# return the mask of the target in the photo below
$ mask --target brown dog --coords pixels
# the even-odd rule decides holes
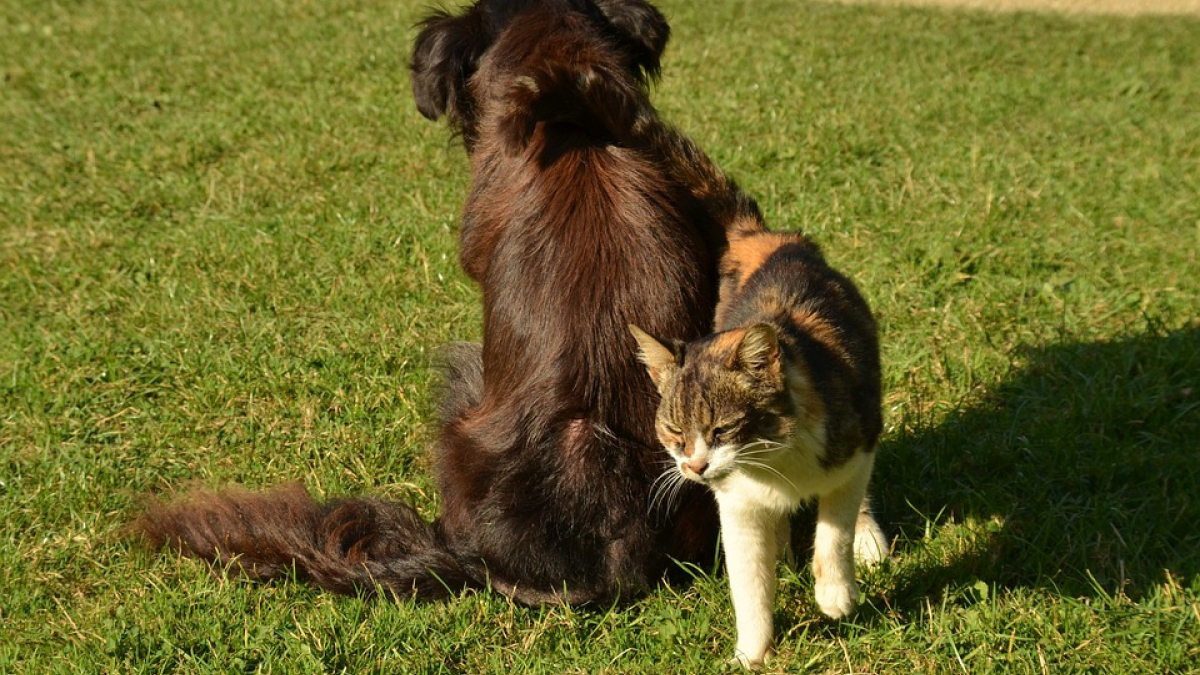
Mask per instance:
[[[653,428],[655,396],[625,327],[633,322],[662,337],[689,341],[710,331],[717,294],[717,266],[729,229],[761,229],[759,209],[688,140],[659,120],[645,93],[670,32],[660,12],[640,0],[483,0],[458,16],[438,12],[423,22],[412,60],[414,90],[419,111],[431,119],[445,117],[462,138],[471,158],[473,183],[462,218],[460,262],[483,289],[484,333],[482,348],[461,348],[448,374],[437,468],[445,512],[430,526],[405,505],[355,498],[318,505],[298,486],[261,494],[204,493],[150,510],[139,523],[152,542],[218,562],[237,556],[243,572],[262,579],[288,568],[326,588],[437,597],[466,586],[490,586],[526,603],[603,600],[649,587],[661,577],[672,559],[705,563],[713,561],[718,520],[709,494],[692,489],[651,511],[652,486],[664,468]]]

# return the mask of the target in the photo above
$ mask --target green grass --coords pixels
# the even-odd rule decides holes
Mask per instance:
[[[322,495],[368,493],[412,500],[429,516],[437,509],[424,452],[434,409],[430,355],[446,341],[479,338],[478,292],[456,267],[456,220],[467,186],[466,158],[443,127],[422,121],[412,105],[405,65],[422,3],[371,0],[6,2],[0,9],[0,626],[0,673],[607,673],[722,672],[734,638],[724,578],[700,570],[696,581],[617,608],[525,609],[484,593],[430,606],[336,597],[293,582],[258,585],[211,576],[201,564],[141,551],[120,537],[142,498],[194,482],[262,486],[297,478]],[[782,572],[779,657],[768,672],[1185,673],[1200,666],[1200,21],[1175,18],[1125,19],[976,14],[786,2],[672,2],[664,4],[676,30],[654,100],[758,198],[775,227],[808,230],[860,284],[882,320],[888,415],[875,487],[882,522],[896,538],[895,562],[863,575],[865,606],[848,622],[819,618],[808,573]]]

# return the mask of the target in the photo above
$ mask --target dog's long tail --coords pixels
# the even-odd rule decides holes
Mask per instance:
[[[598,56],[589,59],[587,46],[578,46],[579,51],[569,56],[562,54],[573,47],[552,42],[541,50],[547,54],[531,61],[535,66],[515,76],[505,92],[504,111],[499,118],[500,137],[509,149],[519,151],[528,145],[538,124],[559,125],[560,130],[576,131],[609,142],[625,145],[635,145],[654,118],[654,112],[648,101],[642,79],[621,67],[619,61]]]
[[[406,504],[367,498],[338,499],[320,505],[299,484],[288,484],[260,493],[238,490],[218,492],[194,491],[182,498],[148,508],[133,526],[152,547],[170,546],[185,555],[201,559],[258,581],[292,574],[324,588],[343,593],[369,595],[379,590],[402,596],[436,599],[480,583],[483,575],[482,565],[456,555],[440,539],[435,529]]]
[[[289,484],[259,493],[236,489],[219,492],[200,490],[147,508],[132,526],[133,533],[155,548],[168,547],[253,579],[264,580],[291,574],[327,589],[343,593],[369,595],[380,590],[394,595],[436,599],[487,583],[483,562],[457,550],[429,523],[407,504],[363,497],[336,499],[322,504],[313,499],[301,485]],[[478,346],[456,346],[446,369],[445,415],[478,401],[481,385]]]

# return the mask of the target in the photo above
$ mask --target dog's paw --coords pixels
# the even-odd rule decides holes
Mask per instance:
[[[842,619],[849,615],[855,608],[858,598],[857,584],[853,580],[847,583],[827,582],[818,581],[815,587],[815,595],[820,610],[829,617],[835,619]]]

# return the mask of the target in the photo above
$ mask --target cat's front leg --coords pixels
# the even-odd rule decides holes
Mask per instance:
[[[817,524],[814,545],[813,569],[815,578],[815,594],[818,605],[823,613],[834,619],[844,618],[852,612],[858,600],[858,590],[855,578],[854,557],[856,524],[867,488],[873,462],[873,454],[858,455],[855,461],[861,465],[840,487],[819,497]]]
[[[736,495],[719,495],[718,499],[723,543],[737,630],[736,661],[747,667],[754,668],[759,666],[772,654],[773,624],[773,604],[776,585],[775,569],[777,550],[776,529],[777,515],[748,503]]]

